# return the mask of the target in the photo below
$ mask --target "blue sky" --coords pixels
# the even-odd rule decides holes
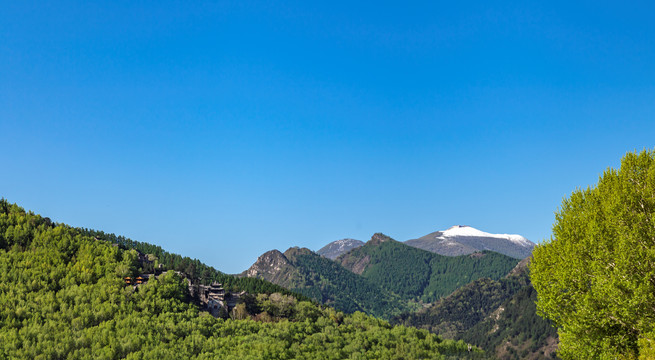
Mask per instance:
[[[0,3],[0,152],[3,160],[0,175],[0,196],[54,220],[120,234],[201,260],[227,273],[243,272],[264,251],[299,245],[316,250],[328,242],[346,237],[366,240],[377,231],[403,241],[461,223],[489,232],[522,234],[536,243],[549,237],[556,208],[573,189],[594,184],[606,167],[616,167],[625,152],[655,147],[655,8],[652,2],[455,2],[385,2],[357,4],[350,2],[194,2],[66,2],[50,3],[19,1]]]

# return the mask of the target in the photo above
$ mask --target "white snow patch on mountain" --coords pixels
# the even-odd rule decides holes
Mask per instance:
[[[440,237],[439,236],[436,238],[450,237],[470,236],[473,237],[483,237],[503,239],[508,240],[514,243],[524,247],[531,247],[532,243],[528,240],[522,236],[514,234],[493,234],[481,231],[472,227],[463,225],[456,225],[442,232]]]
[[[343,239],[335,242],[333,243],[339,247],[337,248],[341,251],[342,250],[353,243],[355,241],[352,239]]]

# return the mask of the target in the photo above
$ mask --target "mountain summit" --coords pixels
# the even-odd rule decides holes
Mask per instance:
[[[495,234],[487,233],[466,225],[456,225],[446,230],[434,232],[417,239],[407,240],[405,244],[418,248],[426,250],[443,255],[452,256],[464,255],[483,250],[489,250],[510,256],[515,258],[522,259],[530,255],[535,244],[522,236],[511,234]]]
[[[341,240],[333,241],[317,251],[317,254],[333,260],[339,256],[353,249],[364,245],[364,242],[356,239],[347,238]]]

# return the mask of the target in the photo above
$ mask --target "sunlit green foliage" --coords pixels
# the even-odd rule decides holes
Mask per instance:
[[[301,300],[291,295],[256,293],[244,300],[231,315],[236,320],[215,318],[201,312],[187,301],[187,281],[174,272],[169,272],[138,287],[126,286],[122,278],[126,274],[136,276],[139,265],[136,250],[126,250],[86,235],[78,229],[54,224],[47,219],[24,211],[2,199],[0,203],[0,358],[15,359],[316,359],[440,359],[450,356],[457,358],[469,351],[464,342],[444,341],[426,331],[392,325],[360,313],[348,315]]]
[[[135,249],[157,260],[150,265],[151,269],[144,269],[144,272],[152,272],[156,264],[162,264],[164,268],[179,271],[183,273],[195,283],[209,284],[215,281],[221,283],[228,290],[243,290],[252,293],[257,293],[264,292],[269,293],[278,292],[295,296],[300,299],[305,300],[309,299],[297,294],[294,294],[285,288],[256,278],[241,278],[229,275],[203,263],[197,259],[193,259],[169,252],[163,249],[159,246],[137,241],[113,234],[108,234],[101,231],[86,229],[75,229],[84,235],[117,244],[126,249]]]
[[[655,328],[655,151],[644,151],[638,154],[629,153],[622,159],[620,170],[610,169],[606,170],[595,187],[575,191],[565,200],[556,215],[552,239],[536,248],[531,266],[531,279],[538,293],[537,308],[556,323],[560,337],[562,357],[569,359],[592,359],[637,358],[642,347],[644,353],[652,350],[652,335]]]

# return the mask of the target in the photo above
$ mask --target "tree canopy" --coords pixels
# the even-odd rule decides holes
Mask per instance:
[[[610,168],[604,172],[596,186],[577,190],[564,200],[556,216],[552,238],[535,249],[530,267],[532,282],[538,293],[537,308],[540,313],[554,321],[560,336],[560,355],[566,359],[645,358],[652,352],[655,335],[655,152],[645,150],[640,153],[629,153],[625,155],[618,170]]]

